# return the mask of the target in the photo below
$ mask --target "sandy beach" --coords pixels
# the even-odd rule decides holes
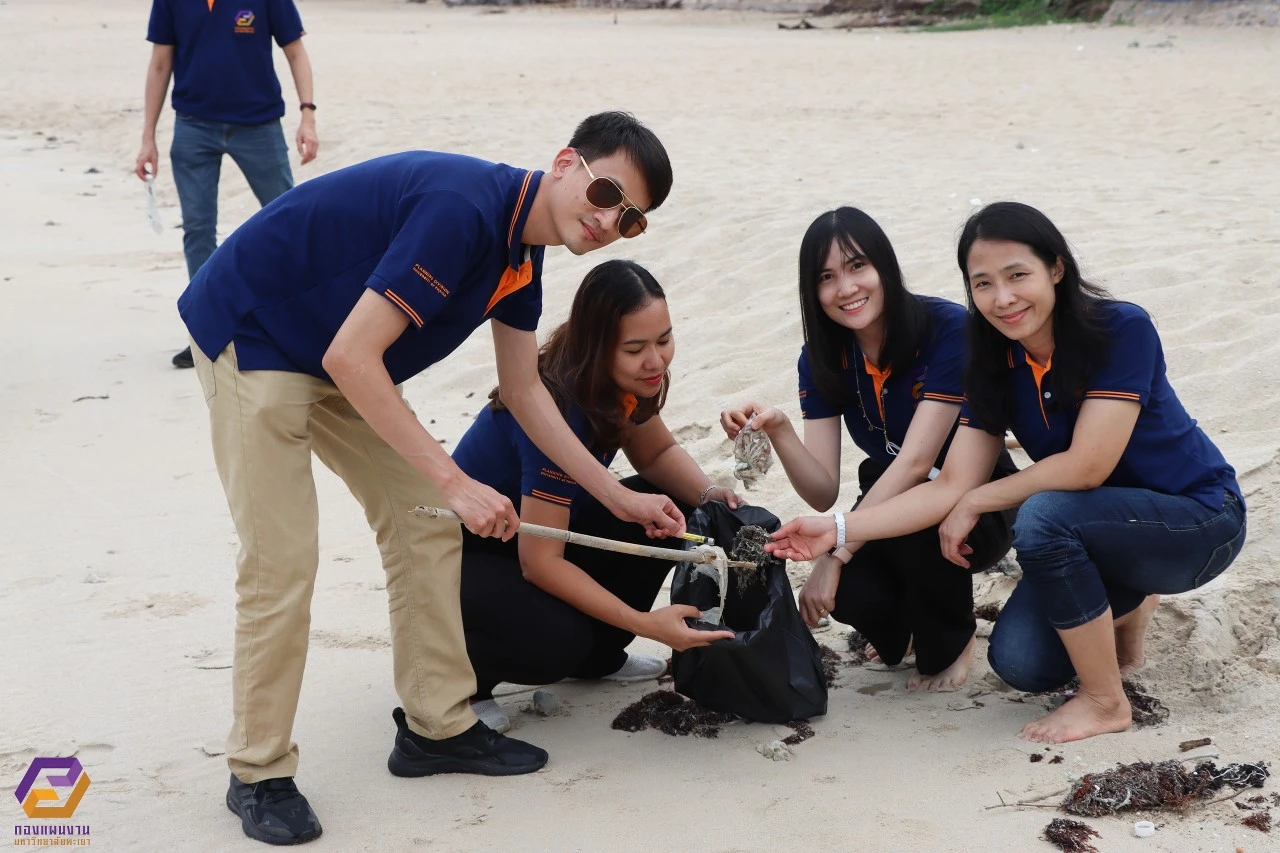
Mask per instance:
[[[672,154],[676,185],[644,236],[583,257],[548,249],[543,332],[562,319],[584,271],[607,257],[634,257],[667,288],[678,348],[665,421],[709,474],[731,484],[732,450],[716,423],[721,407],[754,398],[797,416],[795,361],[801,341],[795,274],[798,241],[814,215],[843,203],[861,206],[885,225],[914,291],[963,301],[954,240],[972,204],[1012,198],[1043,208],[1072,240],[1087,274],[1156,318],[1176,391],[1238,471],[1250,507],[1248,546],[1230,571],[1200,592],[1167,598],[1155,619],[1143,681],[1171,710],[1168,724],[1051,748],[1062,763],[1028,761],[1039,748],[1014,736],[1044,708],[991,685],[983,640],[970,683],[955,693],[908,694],[906,669],[844,666],[816,732],[786,763],[765,760],[756,749],[786,728],[735,723],[712,740],[610,730],[611,719],[654,685],[555,684],[564,712],[546,719],[522,712],[532,690],[500,687],[517,735],[549,750],[552,762],[532,777],[395,779],[386,771],[394,697],[383,572],[362,512],[338,480],[317,464],[322,541],[308,667],[294,736],[303,751],[298,780],[326,828],[309,850],[1052,851],[1039,836],[1056,811],[996,807],[1065,787],[1068,779],[1121,762],[1179,758],[1178,741],[1209,736],[1220,762],[1280,759],[1280,392],[1270,372],[1280,357],[1280,106],[1280,40],[1275,29],[1071,26],[947,33],[777,29],[778,15],[714,12],[448,8],[380,0],[299,0],[316,77],[320,158],[294,172],[299,181],[384,153],[429,147],[544,169],[581,117],[601,109],[629,109],[657,131]],[[168,364],[186,340],[174,303],[185,283],[180,216],[167,155],[173,112],[159,122],[161,235],[148,228],[143,185],[132,174],[141,128],[147,4],[141,0],[0,0],[0,295],[0,441],[0,542],[4,697],[0,704],[0,790],[14,827],[28,822],[12,795],[32,757],[76,754],[93,782],[75,816],[103,850],[260,850],[225,807],[236,540],[209,448],[207,414],[195,375]],[[1177,814],[1093,819],[1101,851],[1280,851],[1280,839],[1240,825],[1241,812],[1230,801]],[[452,448],[496,380],[488,334],[482,329],[449,360],[407,383],[406,394],[434,434]],[[231,161],[223,165],[219,235],[231,233],[258,205]],[[746,496],[786,520],[806,509],[778,467]],[[845,441],[843,506],[853,502],[859,453]],[[291,80],[277,50],[290,140],[297,125]],[[1000,600],[1010,581],[983,575],[979,601]],[[1132,821],[1149,817],[1159,825],[1154,838],[1133,838]],[[843,653],[845,625],[817,637]]]

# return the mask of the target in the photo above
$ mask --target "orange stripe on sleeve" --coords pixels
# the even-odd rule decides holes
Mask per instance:
[[[922,397],[925,399],[958,404],[963,403],[965,398],[962,396],[947,395],[934,392],[925,392]]]
[[[1084,396],[1087,398],[1103,398],[1129,400],[1137,402],[1141,402],[1141,395],[1133,392],[1107,391],[1096,390],[1086,392]]]
[[[424,325],[423,321],[419,314],[403,299],[389,289],[384,291],[385,296],[401,308],[420,329]]]
[[[536,489],[531,489],[531,496],[542,500],[565,506],[570,506],[572,502],[571,499],[549,494]]]

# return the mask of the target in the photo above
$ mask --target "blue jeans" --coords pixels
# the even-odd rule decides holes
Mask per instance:
[[[182,210],[185,254],[189,277],[194,275],[216,248],[218,187],[223,154],[229,154],[243,173],[260,204],[264,206],[294,185],[281,123],[277,120],[255,125],[238,125],[204,120],[180,113],[176,115],[173,139],[170,152],[174,178]]]
[[[1239,553],[1246,537],[1245,507],[1228,491],[1221,511],[1212,509],[1189,497],[1166,495],[1142,489],[1104,487],[1086,491],[1049,491],[1032,496],[1020,507],[1014,527],[1014,547],[1024,574],[1002,611],[991,636],[988,659],[995,673],[1016,689],[1035,693],[1054,689],[1070,681],[1076,673],[1057,632],[1089,623],[1110,609],[1116,618],[1135,610],[1148,595],[1181,593],[1204,585],[1224,571]]]

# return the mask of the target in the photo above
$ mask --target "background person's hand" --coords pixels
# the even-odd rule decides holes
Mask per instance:
[[[837,589],[841,578],[843,566],[837,557],[830,555],[824,555],[815,562],[798,598],[799,611],[806,624],[811,628],[816,626],[822,617],[829,616],[834,608]]]
[[[318,153],[319,141],[315,126],[315,121],[309,114],[304,112],[304,116],[299,125],[295,140],[298,152],[301,158],[301,165],[305,165],[315,159]]]
[[[732,489],[722,486],[717,486],[707,491],[704,502],[717,501],[724,503],[732,509],[736,509],[747,502],[738,496]]]
[[[498,537],[507,542],[516,534],[521,521],[510,500],[493,489],[465,475],[461,476],[442,491],[449,507],[460,516],[465,527],[473,534],[484,537]]]
[[[735,440],[742,429],[748,427],[754,430],[763,430],[768,434],[771,430],[787,421],[787,416],[775,407],[765,407],[756,402],[748,401],[738,408],[722,410],[720,418],[721,425],[729,439]]]
[[[145,181],[148,176],[148,166],[150,175],[154,177],[158,175],[158,152],[155,142],[151,140],[143,143],[136,160],[135,167],[135,173],[140,179]]]
[[[961,500],[951,511],[939,527],[939,536],[941,552],[944,557],[961,568],[970,569],[970,562],[965,558],[973,553],[972,548],[967,543],[967,538],[978,521],[979,514],[969,509],[965,501]]]
[[[608,508],[619,519],[643,524],[649,538],[663,538],[680,534],[685,532],[685,517],[668,496],[636,492],[621,486],[620,493],[615,494]]]
[[[788,522],[770,536],[771,541],[765,544],[764,549],[776,558],[785,560],[808,561],[828,551],[840,543],[836,543],[836,527],[834,519],[829,516],[802,516]]]
[[[716,640],[732,638],[735,634],[730,630],[707,631],[690,628],[684,620],[688,618],[697,619],[701,617],[701,611],[689,605],[670,605],[646,614],[641,635],[666,645],[677,651],[709,645]]]

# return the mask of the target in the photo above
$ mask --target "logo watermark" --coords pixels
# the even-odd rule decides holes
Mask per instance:
[[[91,781],[76,757],[38,757],[33,760],[15,791],[15,796],[29,819],[68,819],[73,816]],[[89,826],[73,824],[14,824],[14,846],[86,846],[91,843]],[[36,785],[42,776],[49,787]]]

